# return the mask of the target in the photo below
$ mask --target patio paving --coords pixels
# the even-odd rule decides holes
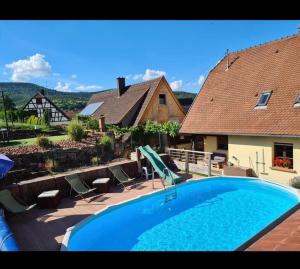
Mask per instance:
[[[300,209],[299,209],[291,215],[286,219],[265,235],[251,245],[246,251],[300,251]]]

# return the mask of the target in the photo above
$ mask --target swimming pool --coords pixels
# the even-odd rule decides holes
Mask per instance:
[[[230,251],[236,249],[300,202],[299,197],[292,189],[265,181],[252,178],[222,177],[212,177],[204,180],[190,181],[165,190],[150,194],[118,205],[112,206],[86,219],[67,232],[64,240],[65,250],[83,250],[92,251],[96,250],[109,251],[122,251],[126,250],[137,251]]]

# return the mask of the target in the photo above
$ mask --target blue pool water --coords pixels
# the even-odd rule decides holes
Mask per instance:
[[[228,251],[236,249],[299,202],[299,198],[287,188],[261,180],[246,178],[217,177],[199,181],[192,181],[177,185],[177,197],[173,200],[174,187],[167,190],[146,196],[117,206],[104,211],[88,219],[75,227],[72,231],[68,243],[67,250],[107,250],[162,251],[192,250],[209,251]]]

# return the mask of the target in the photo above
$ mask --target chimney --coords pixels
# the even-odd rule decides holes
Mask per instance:
[[[105,124],[105,116],[104,115],[100,115],[99,122],[99,128],[100,132],[105,132],[106,131]]]
[[[45,93],[44,89],[41,89],[40,92],[42,95],[45,95]]]
[[[226,53],[227,58],[226,61],[227,61],[226,66],[226,70],[225,68],[226,72],[229,68],[229,51],[227,48]]]
[[[118,77],[117,80],[117,89],[118,97],[120,97],[125,91],[125,78],[123,77]]]

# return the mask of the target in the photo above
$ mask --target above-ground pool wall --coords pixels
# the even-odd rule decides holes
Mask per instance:
[[[229,136],[228,141],[228,160],[236,165],[237,165],[239,161],[239,165],[252,168],[258,177],[262,178],[286,185],[290,185],[290,179],[296,176],[300,175],[300,138],[267,137],[259,136]],[[274,154],[274,143],[289,143],[293,144],[293,168],[288,171],[279,171],[272,168],[273,164]],[[257,158],[256,155],[256,151],[258,156],[258,161],[260,164],[256,165]],[[238,161],[232,158],[234,155],[238,160]],[[264,158],[265,165],[261,164],[263,162],[263,156]],[[263,172],[265,167],[265,173]]]

